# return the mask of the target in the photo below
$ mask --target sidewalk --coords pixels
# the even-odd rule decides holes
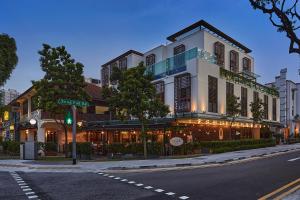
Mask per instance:
[[[296,150],[300,150],[300,144],[293,144],[289,145],[278,145],[274,147],[270,147],[257,149],[237,151],[196,157],[191,158],[173,159],[166,159],[144,160],[109,161],[101,162],[79,162],[78,165],[74,165],[63,163],[64,164],[46,163],[40,164],[40,162],[29,161],[25,160],[0,160],[0,171],[14,171],[37,172],[91,172],[107,170],[137,169],[156,168],[173,167],[192,166],[196,166],[208,164],[213,164],[224,163],[237,160],[241,160],[254,157],[260,157],[277,153],[291,151]]]

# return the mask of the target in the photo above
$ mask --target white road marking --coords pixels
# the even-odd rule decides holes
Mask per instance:
[[[101,175],[104,173],[101,172],[97,174]]]
[[[170,195],[175,195],[175,193],[171,192],[165,193],[167,195],[172,196]]]
[[[17,181],[17,183],[24,183],[23,179],[22,181]]]
[[[109,176],[109,178],[113,178],[115,176]]]
[[[190,198],[186,196],[182,196],[178,198],[184,200],[186,199],[188,199]]]
[[[30,188],[25,188],[27,189],[23,189],[23,191],[32,191],[32,189]]]
[[[102,176],[109,176],[109,174],[105,174]]]
[[[121,180],[122,182],[129,181],[127,179],[123,179]]]
[[[135,185],[139,187],[145,185],[140,183]]]
[[[29,199],[38,198],[38,196],[36,195],[32,195],[34,196],[28,196]]]
[[[161,192],[165,191],[161,189],[156,189],[155,191],[160,193]]]
[[[21,189],[30,187],[26,185],[27,186],[21,186]]]
[[[154,187],[150,186],[147,186],[143,188],[147,189],[152,189]]]
[[[27,185],[27,183],[19,183],[21,184],[17,184],[20,186]]]
[[[28,193],[24,193],[27,195],[35,194],[35,192],[26,192]]]
[[[116,177],[113,179],[117,180],[122,179],[120,177]]]
[[[127,183],[131,184],[134,184],[136,182],[134,181],[131,181]]]
[[[294,158],[287,161],[292,162],[300,159],[300,157],[296,158]]]

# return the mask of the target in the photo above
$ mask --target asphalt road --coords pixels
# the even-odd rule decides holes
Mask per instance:
[[[91,173],[32,173],[16,172],[40,199],[51,200],[80,199],[127,200],[148,200],[189,199],[211,199],[239,200],[256,199],[300,177],[300,158],[289,162],[288,160],[300,157],[300,151],[282,155],[238,164],[207,168],[187,169],[181,170],[137,172],[131,173],[99,174]],[[11,174],[7,172],[0,172],[0,199],[29,199],[27,197]]]

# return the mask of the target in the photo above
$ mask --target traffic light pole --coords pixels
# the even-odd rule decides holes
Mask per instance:
[[[73,165],[76,165],[77,161],[76,148],[76,106],[74,105],[72,105],[73,120],[72,129],[72,153]]]

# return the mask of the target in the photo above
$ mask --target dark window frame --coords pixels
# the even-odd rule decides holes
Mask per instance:
[[[230,71],[237,73],[239,72],[239,53],[237,51],[233,50],[232,51],[231,49],[229,58],[230,64],[229,62],[230,66]]]
[[[183,73],[185,74],[178,75],[174,77],[174,107],[175,113],[190,112],[191,112],[191,74],[189,73]],[[185,90],[185,94],[186,94],[183,98],[182,94],[183,90]]]
[[[217,113],[218,113],[218,78],[208,75],[208,112]]]
[[[231,114],[231,113],[228,109],[228,105],[227,103],[229,99],[229,97],[234,96],[234,84],[230,82],[226,82],[226,112],[227,114]]]
[[[146,66],[149,66],[155,64],[156,60],[156,55],[155,54],[151,54],[147,56],[146,57]]]
[[[269,112],[268,106],[269,108],[269,99],[267,95],[264,95],[264,119],[267,119],[267,121],[269,117],[269,113],[268,110]]]
[[[153,84],[156,90],[157,98],[161,100],[161,102],[165,103],[163,102],[165,102],[165,90],[164,81],[157,81],[159,82],[154,82]]]
[[[214,45],[214,54],[216,57],[216,64],[222,67],[226,66],[225,65],[225,45],[223,43],[219,42],[215,42]]]
[[[124,70],[126,70],[128,66],[127,65],[127,57],[123,57],[125,58],[121,58],[118,62],[119,62],[119,69]]]
[[[272,100],[272,117],[273,121],[276,121],[277,119],[277,100],[278,99],[274,98]]]
[[[247,117],[248,115],[248,92],[247,88],[243,87],[241,87],[241,116]]]
[[[243,71],[251,72],[251,59],[250,59],[246,57],[244,57],[243,60]]]

